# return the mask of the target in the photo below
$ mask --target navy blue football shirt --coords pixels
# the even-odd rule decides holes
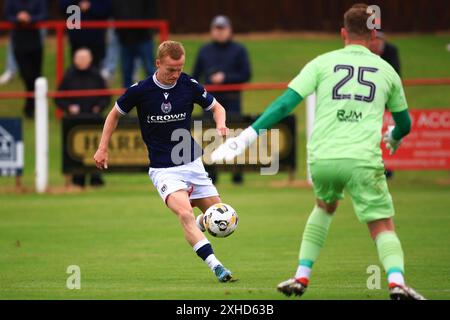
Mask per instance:
[[[193,161],[202,155],[202,149],[191,136],[191,117],[194,103],[198,104],[205,110],[210,110],[216,102],[215,98],[209,93],[195,80],[183,72],[174,85],[164,85],[157,80],[156,74],[130,87],[117,101],[115,106],[120,113],[126,115],[136,106],[142,137],[149,151],[150,167],[155,168],[167,168],[185,164]]]

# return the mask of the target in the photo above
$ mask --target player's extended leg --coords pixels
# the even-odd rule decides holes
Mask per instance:
[[[277,288],[278,290],[288,296],[293,294],[300,296],[306,291],[311,273],[312,267],[318,256],[325,242],[332,219],[338,205],[338,200],[327,204],[324,200],[317,199],[317,204],[314,208],[309,217],[304,230],[299,256],[299,265],[295,277],[279,284]]]
[[[221,262],[215,257],[214,252],[210,243],[204,235],[198,228],[195,221],[194,215],[187,191],[180,190],[170,194],[168,197],[166,202],[168,207],[177,215],[182,226],[184,233],[186,239],[200,258],[207,263],[207,264],[217,277],[219,281],[224,282],[231,280],[232,276],[231,272],[224,268]]]
[[[404,260],[401,244],[395,232],[395,227],[393,221],[395,210],[384,173],[384,166],[379,164],[370,166],[365,163],[360,163],[353,161],[353,167],[351,170],[351,178],[347,186],[347,190],[352,199],[354,209],[359,221],[367,224],[372,238],[375,242],[380,260],[388,276],[389,288],[391,299],[422,299],[422,297],[404,284]]]
[[[379,258],[388,276],[389,289],[391,299],[396,300],[424,300],[424,297],[419,294],[409,287],[405,285],[404,274],[404,260],[403,253],[400,241],[396,234],[394,223],[392,218],[386,218],[373,221],[368,223],[369,232],[377,247]]]
[[[221,201],[220,197],[216,196],[211,196],[213,197],[208,197],[199,199],[195,199],[191,200],[192,204],[200,209],[203,213],[199,215],[197,216],[196,221],[197,227],[203,232],[207,231],[206,230],[203,223],[203,215],[206,211],[209,208],[213,205],[221,202]]]

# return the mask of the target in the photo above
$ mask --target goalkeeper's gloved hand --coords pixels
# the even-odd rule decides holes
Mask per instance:
[[[245,151],[246,148],[250,145],[257,139],[258,135],[256,131],[250,126],[236,137],[230,138],[228,139],[215,150],[211,153],[211,160],[214,162],[223,161],[223,160],[227,161],[231,160]]]
[[[385,144],[387,149],[389,150],[389,154],[392,155],[394,154],[400,145],[402,141],[401,139],[399,140],[395,140],[392,135],[392,134],[394,127],[395,126],[389,126],[387,131],[386,131],[384,135],[383,140]]]

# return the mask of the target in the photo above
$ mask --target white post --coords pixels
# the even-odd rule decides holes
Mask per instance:
[[[35,142],[36,168],[35,166],[36,174],[35,185],[37,193],[43,193],[47,190],[48,184],[48,102],[47,98],[48,84],[46,78],[42,77],[35,80]]]
[[[313,94],[309,95],[306,100],[306,142],[308,143],[312,133],[314,124],[315,115],[316,101],[316,96],[314,92]],[[312,185],[312,180],[310,170],[308,163],[306,163],[307,173],[307,180],[310,185]]]

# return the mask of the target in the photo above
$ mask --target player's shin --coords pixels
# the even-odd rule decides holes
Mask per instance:
[[[295,278],[307,285],[309,280],[313,264],[317,259],[326,239],[333,215],[329,213],[317,206],[316,205],[309,217],[304,230],[299,256],[299,265],[296,273]]]
[[[378,234],[375,240],[378,252],[379,258],[388,276],[388,281],[390,285],[395,284],[404,285],[404,258],[402,249],[401,244],[395,232],[391,231],[386,231]]]

